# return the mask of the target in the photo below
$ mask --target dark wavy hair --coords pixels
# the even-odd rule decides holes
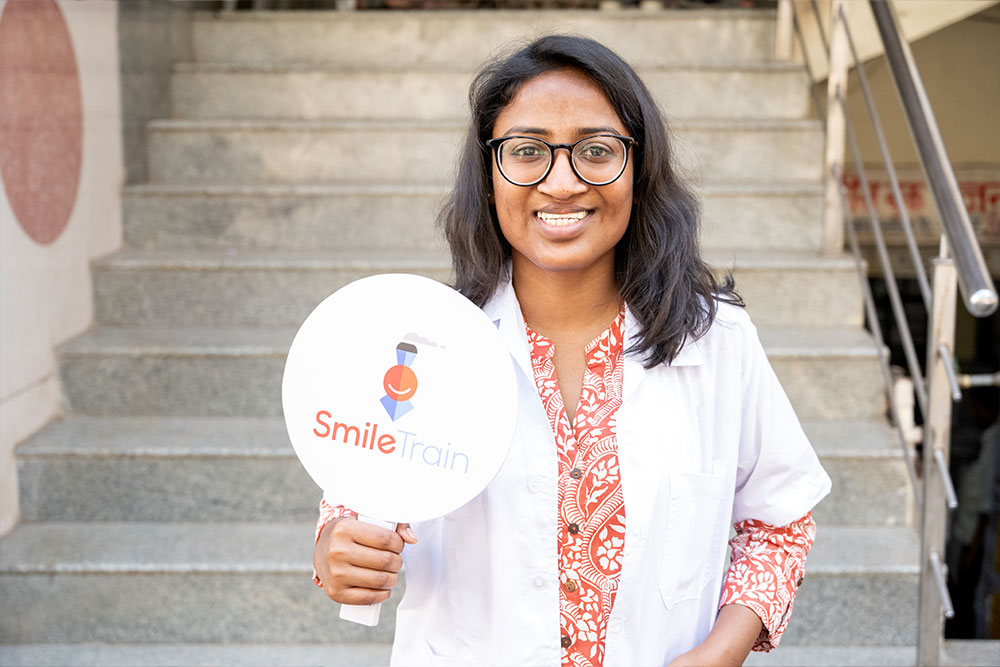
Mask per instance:
[[[524,83],[541,74],[558,69],[574,69],[586,74],[604,92],[630,136],[638,140],[633,149],[633,202],[628,228],[615,249],[615,272],[621,294],[639,324],[637,342],[629,352],[643,354],[646,368],[672,361],[688,338],[697,339],[707,331],[716,315],[718,300],[743,306],[730,274],[720,285],[702,258],[697,244],[700,205],[692,192],[677,174],[672,162],[666,124],[654,99],[632,68],[619,55],[592,39],[566,35],[550,35],[536,39],[516,52],[488,63],[475,77],[468,92],[472,118],[459,159],[457,180],[438,218],[451,249],[457,290],[482,308],[506,278],[511,248],[501,232],[494,207],[487,199],[492,190],[492,153],[486,142],[491,138],[496,120]]]

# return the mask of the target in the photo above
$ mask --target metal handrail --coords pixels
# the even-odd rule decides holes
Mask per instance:
[[[960,290],[967,310],[976,317],[990,316],[998,308],[998,297],[966,210],[932,110],[908,44],[903,40],[892,2],[869,1],[884,46],[885,52],[920,160],[942,219],[942,224],[955,260]]]

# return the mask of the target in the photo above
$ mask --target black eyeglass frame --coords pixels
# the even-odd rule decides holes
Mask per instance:
[[[569,154],[569,160],[572,171],[583,182],[593,186],[609,185],[619,179],[627,167],[630,149],[638,143],[634,138],[615,134],[608,133],[606,134],[590,135],[582,138],[572,143],[560,143],[554,144],[534,136],[518,135],[513,135],[489,139],[485,144],[491,148],[499,170],[504,179],[514,185],[524,187],[531,187],[545,180],[552,170],[555,160],[555,151],[559,149],[566,149]],[[575,164],[573,156],[576,145],[599,137],[614,138],[619,140],[625,145],[625,158],[618,174],[612,179],[601,182],[590,181],[580,174]],[[528,139],[540,142],[549,148],[549,163],[541,177],[531,183],[519,183],[513,180],[505,173],[499,151],[501,144],[512,139]]]

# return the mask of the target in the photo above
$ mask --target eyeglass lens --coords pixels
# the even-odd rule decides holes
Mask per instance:
[[[573,166],[580,177],[591,184],[605,184],[615,180],[623,172],[626,155],[626,145],[618,138],[607,136],[598,136],[585,139],[573,147],[571,158]],[[541,180],[545,175],[553,158],[551,149],[544,143],[535,139],[520,137],[513,137],[501,143],[498,152],[500,168],[508,179],[519,184],[532,184]]]

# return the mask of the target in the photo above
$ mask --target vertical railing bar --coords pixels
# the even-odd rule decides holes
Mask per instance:
[[[845,189],[842,185],[839,189],[841,198],[846,234],[854,258],[867,316],[879,354],[879,361],[889,408],[889,414],[901,448],[918,511],[922,513],[922,488],[919,482],[914,459],[908,443],[902,435],[901,421],[892,391],[893,383],[891,370],[885,353],[886,347],[873,296],[865,268],[856,234],[851,222]],[[842,176],[838,173],[833,173],[834,178],[840,182]]]
[[[887,171],[895,200],[899,211],[901,222],[914,266],[919,287],[927,312],[931,311],[931,292],[926,272],[913,231],[911,221],[903,199],[895,167],[889,151],[880,120],[868,82],[864,67],[859,57],[847,21],[842,5],[840,9],[841,18],[844,23],[848,42],[860,85],[861,90],[878,143],[882,159]]]
[[[950,350],[946,345],[942,344],[938,346],[937,351],[942,360],[951,392],[952,400],[958,403],[962,398],[962,393],[959,387],[954,367],[954,361]]]
[[[949,510],[953,510],[957,508],[959,503],[954,487],[952,479],[948,469],[948,466],[944,459],[944,454],[940,448],[934,449],[934,456],[946,495],[946,503]]]
[[[937,551],[932,551],[929,558],[938,588],[944,610],[944,616],[949,619],[953,618],[955,614],[943,571],[940,555]]]
[[[915,392],[923,415],[928,415],[927,392],[900,295],[893,270],[869,188],[867,179],[851,123],[847,121],[845,125],[848,140],[857,169],[863,195],[868,209],[870,222],[894,317],[898,328],[909,370],[914,383]],[[846,114],[846,106],[842,92],[838,90],[835,96]]]

